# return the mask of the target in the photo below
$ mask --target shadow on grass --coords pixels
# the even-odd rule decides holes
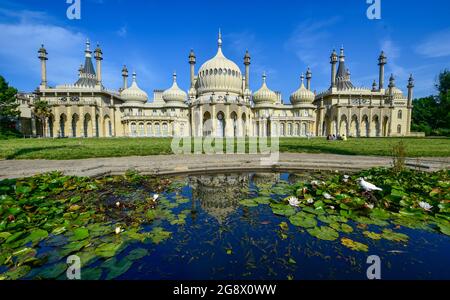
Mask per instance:
[[[26,156],[30,154],[30,153],[43,151],[48,150],[53,150],[66,149],[70,151],[71,150],[75,150],[81,146],[77,146],[71,145],[70,146],[66,145],[67,146],[59,146],[43,147],[39,147],[23,148],[18,150],[13,153],[6,156],[5,157],[6,160],[11,160],[15,159],[20,158],[24,155],[26,159]],[[38,157],[41,159],[45,159],[45,155]]]

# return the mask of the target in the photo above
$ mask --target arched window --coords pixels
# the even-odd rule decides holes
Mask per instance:
[[[162,133],[163,137],[167,137],[168,135],[168,125],[167,123],[163,123],[162,128]]]
[[[147,136],[151,137],[152,135],[153,137],[153,130],[152,125],[151,123],[147,123]]]
[[[285,136],[285,125],[286,124],[282,123],[280,125],[280,136]]]
[[[397,128],[397,133],[400,134],[401,134],[401,125],[398,125]]]
[[[399,110],[398,113],[398,119],[402,119],[402,110]]]
[[[136,137],[137,136],[137,132],[136,123],[131,123],[131,135],[132,137]]]
[[[144,123],[140,123],[139,126],[139,136],[141,137],[145,136],[145,130]]]
[[[155,135],[156,137],[160,137],[161,133],[161,130],[160,125],[161,124],[157,123],[155,125]]]

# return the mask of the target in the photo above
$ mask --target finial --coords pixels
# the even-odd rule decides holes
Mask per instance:
[[[86,51],[90,51],[90,43],[89,39],[87,39],[86,44]]]
[[[173,81],[175,84],[177,76],[176,71],[175,70],[173,73]]]
[[[136,82],[136,73],[134,70],[132,75],[133,79],[133,82]]]
[[[222,37],[221,30],[219,27],[218,40],[218,45],[220,49],[222,45]]]
[[[304,79],[305,77],[303,73],[302,73],[300,77],[301,79],[301,84],[305,83],[304,82]]]
[[[264,85],[266,82],[266,77],[267,79],[266,72],[264,71],[262,76]]]

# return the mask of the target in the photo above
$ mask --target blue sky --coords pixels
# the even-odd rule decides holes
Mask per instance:
[[[290,93],[298,88],[300,75],[309,65],[313,71],[312,88],[319,92],[329,87],[330,73],[329,57],[333,48],[345,47],[346,61],[355,85],[369,87],[378,76],[377,57],[383,48],[388,58],[386,80],[391,72],[395,73],[397,85],[404,91],[409,73],[413,73],[416,80],[416,96],[426,96],[435,92],[434,85],[437,75],[442,69],[450,68],[450,0],[415,1],[399,0],[382,0],[382,20],[369,20],[366,16],[367,5],[365,0],[328,1],[324,0],[306,1],[294,0],[261,1],[252,0],[242,1],[227,0],[203,1],[154,0],[150,1],[114,0],[81,0],[81,20],[69,20],[66,16],[67,7],[66,0],[26,0],[22,1],[2,0],[0,4],[0,73],[14,86],[23,91],[32,91],[38,86],[40,79],[39,62],[36,51],[43,42],[49,54],[48,73],[50,85],[73,83],[77,80],[77,70],[83,61],[85,41],[88,37],[94,45],[98,40],[104,53],[103,70],[104,83],[107,88],[116,89],[121,86],[121,69],[123,64],[138,72],[138,84],[150,94],[155,89],[165,89],[171,85],[171,73],[177,71],[179,85],[186,91],[189,85],[189,66],[186,59],[192,47],[197,55],[197,69],[216,53],[218,28],[222,29],[225,55],[237,63],[243,71],[242,58],[247,48],[252,56],[251,75],[251,88],[254,92],[261,86],[261,74],[266,70],[269,88],[282,92],[284,102],[288,101]]]

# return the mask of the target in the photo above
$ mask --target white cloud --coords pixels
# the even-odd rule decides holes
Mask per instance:
[[[396,78],[400,77],[403,78],[407,77],[409,75],[405,68],[401,66],[398,62],[398,58],[400,57],[401,49],[395,42],[390,39],[386,39],[381,42],[381,48],[385,53],[387,57],[388,61],[387,68],[390,72],[391,73],[393,73]]]
[[[126,25],[122,26],[118,31],[117,29],[116,34],[120,37],[126,37],[127,35],[127,26]]]
[[[427,38],[420,43],[415,49],[417,53],[424,56],[428,58],[436,58],[450,56],[450,28],[432,34]]]
[[[335,17],[327,20],[315,21],[307,20],[299,25],[285,45],[285,48],[295,53],[301,62],[310,67],[322,73],[329,73],[329,63],[327,58],[331,49],[323,46],[325,45],[329,45],[332,36],[329,30],[334,25],[339,22],[340,18]]]

